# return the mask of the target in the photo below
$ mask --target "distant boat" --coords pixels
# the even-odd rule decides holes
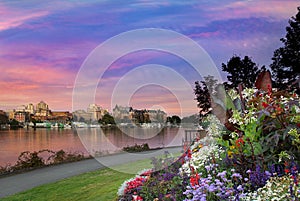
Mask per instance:
[[[68,124],[64,124],[64,129],[71,129],[72,127],[72,126]]]
[[[49,123],[36,123],[36,128],[51,128],[51,124]]]
[[[100,124],[91,124],[90,123],[89,128],[100,128]]]
[[[73,126],[76,128],[87,128],[88,126],[86,123],[82,122],[73,122]]]
[[[52,124],[51,127],[52,128],[63,128],[66,126],[64,124],[60,123],[54,123],[56,124]]]

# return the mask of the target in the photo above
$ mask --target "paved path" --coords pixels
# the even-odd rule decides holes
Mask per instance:
[[[177,153],[182,151],[182,147],[174,147],[170,148],[166,148],[159,150],[155,151],[151,151],[139,153],[124,153],[113,155],[100,157],[96,159],[90,159],[77,162],[69,163],[53,166],[43,168],[23,173],[0,178],[0,198],[2,198],[20,192],[27,190],[40,185],[54,182],[58,181],[62,179],[77,175],[87,172],[107,167],[128,163],[139,160],[150,158],[156,156],[162,155],[166,150],[170,153]]]

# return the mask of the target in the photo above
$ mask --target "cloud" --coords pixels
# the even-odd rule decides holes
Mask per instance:
[[[299,1],[293,0],[280,1],[278,0],[269,0],[265,1],[259,0],[249,0],[245,1],[235,1],[225,5],[208,8],[207,16],[213,20],[220,20],[241,18],[262,17],[266,17],[272,20],[279,20],[289,18],[291,17],[291,13],[296,13],[297,9],[297,6],[299,6]]]
[[[49,12],[47,11],[40,11],[34,12],[32,13],[25,10],[21,10],[7,7],[2,4],[0,4],[0,31],[2,31],[17,27],[22,25],[31,20],[38,18],[43,17],[49,14]]]

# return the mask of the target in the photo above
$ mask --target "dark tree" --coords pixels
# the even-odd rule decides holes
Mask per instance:
[[[298,7],[298,12],[295,17],[292,17],[289,21],[289,26],[286,27],[286,37],[279,39],[283,43],[283,47],[281,47],[274,52],[273,59],[272,57],[273,62],[270,66],[272,70],[272,75],[274,82],[275,87],[277,87],[281,89],[285,89],[294,83],[300,78],[299,73],[300,75],[300,7]]]
[[[227,64],[222,63],[222,69],[223,71],[228,73],[228,74],[227,78],[230,83],[224,83],[227,89],[228,88],[236,88],[242,82],[244,86],[249,88],[254,86],[255,81],[260,71],[260,69],[256,63],[252,61],[250,57],[246,56],[242,59],[238,56],[233,56],[227,63]],[[264,65],[261,69],[265,69]]]
[[[210,92],[207,86],[206,82],[202,81],[201,82],[197,81],[195,83],[195,87],[194,91],[196,98],[195,96],[195,100],[197,100],[197,105],[200,110],[199,113],[200,120],[209,113],[211,112],[211,97]]]
[[[179,116],[175,115],[171,116],[173,117],[169,116],[167,117],[166,122],[170,122],[168,123],[173,124],[179,125],[181,122],[181,118]]]
[[[106,125],[109,124],[115,124],[114,117],[109,114],[105,114],[102,118],[101,120],[100,118],[98,122]]]

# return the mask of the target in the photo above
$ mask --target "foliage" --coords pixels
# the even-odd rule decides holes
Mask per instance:
[[[147,181],[135,191],[141,199],[150,200],[253,200],[256,196],[263,200],[299,200],[300,191],[298,182],[300,135],[300,117],[299,98],[297,94],[284,91],[274,91],[269,87],[268,92],[248,88],[241,92],[245,104],[244,110],[232,108],[230,122],[237,128],[232,133],[228,131],[215,115],[210,114],[203,118],[201,124],[206,130],[206,137],[194,140],[189,148],[180,158],[180,163],[171,164],[172,160],[167,159],[154,159],[155,168]],[[227,96],[239,100],[239,95],[234,91],[230,91]],[[230,139],[223,139],[224,134],[230,135]],[[276,186],[276,192],[271,194],[270,188],[274,190]],[[282,183],[282,188],[278,187],[278,182]]]
[[[230,83],[225,83],[228,89],[229,88],[237,88],[238,84],[242,83],[245,87],[253,87],[256,79],[260,71],[260,67],[254,62],[252,61],[250,57],[246,56],[243,59],[238,56],[234,55],[232,58],[231,57],[227,63],[228,64],[222,63],[222,69],[223,71],[228,73],[228,74],[227,78]],[[264,69],[264,67],[261,68]]]
[[[198,114],[195,114],[190,116],[184,117],[182,118],[181,122],[184,123],[191,123],[195,124],[199,123],[199,119]]]
[[[171,116],[167,117],[167,118],[166,122],[170,122],[168,123],[179,125],[181,122],[181,118],[179,116],[175,115],[172,116],[170,117]]]
[[[208,88],[205,82],[204,81],[198,82],[199,81],[195,82],[195,87],[194,92],[196,97],[195,100],[197,101],[197,105],[200,110],[199,112],[200,122],[201,120],[201,119],[211,112],[211,96]]]
[[[107,113],[108,114],[105,114],[102,118],[101,120],[100,118],[98,122],[105,125],[111,124],[114,125],[115,123],[114,117]]]
[[[279,92],[273,93],[269,88],[269,92],[253,91],[245,96],[246,104],[246,111],[243,113],[235,110],[230,121],[239,127],[240,133],[232,133],[230,143],[222,144],[228,151],[232,157],[232,160],[243,168],[247,164],[249,168],[255,168],[257,163],[264,163],[266,165],[279,162],[279,154],[284,150],[298,162],[300,161],[299,146],[299,139],[298,139],[300,130],[299,125],[300,112],[299,105],[299,98],[295,93]]]
[[[8,117],[6,114],[0,113],[0,124],[5,124],[9,122]]]
[[[12,128],[16,128],[20,126],[20,122],[15,119],[13,119],[9,121],[10,127]]]
[[[56,151],[45,149],[46,150],[34,151],[32,152],[28,151],[22,152],[19,156],[17,161],[15,165],[7,165],[4,167],[0,167],[0,175],[7,174],[18,171],[24,171],[33,169],[49,165],[52,165],[67,162],[72,162],[81,160],[85,158],[86,157],[82,154],[76,153],[68,153],[62,150]]]
[[[293,17],[289,21],[289,25],[286,29],[286,36],[280,39],[284,46],[279,48],[274,52],[273,59],[272,57],[273,62],[270,66],[272,70],[272,74],[276,87],[283,89],[287,89],[289,85],[290,85],[298,79],[300,79],[300,67],[299,69],[300,61],[300,7],[298,7],[298,13]]]
[[[179,168],[182,163],[182,157],[176,160],[167,152],[165,152],[165,157],[157,159],[153,157],[152,162],[154,166],[151,176],[145,184],[144,184],[140,193],[142,197],[146,200],[160,200],[165,201],[178,200],[182,200],[184,196],[183,195],[184,190],[187,183],[185,178],[179,174]]]
[[[146,151],[150,150],[149,145],[146,143],[145,143],[141,145],[134,144],[136,145],[124,147],[123,150],[123,151],[130,152],[139,152]]]
[[[152,163],[154,166],[152,170],[139,174],[135,177],[123,183],[119,189],[119,201],[128,200],[165,200],[163,201],[172,200],[183,200],[184,196],[183,193],[187,184],[184,179],[179,173],[179,168],[182,162],[182,158],[176,161],[168,152],[165,152],[164,156],[160,158],[153,158]]]

